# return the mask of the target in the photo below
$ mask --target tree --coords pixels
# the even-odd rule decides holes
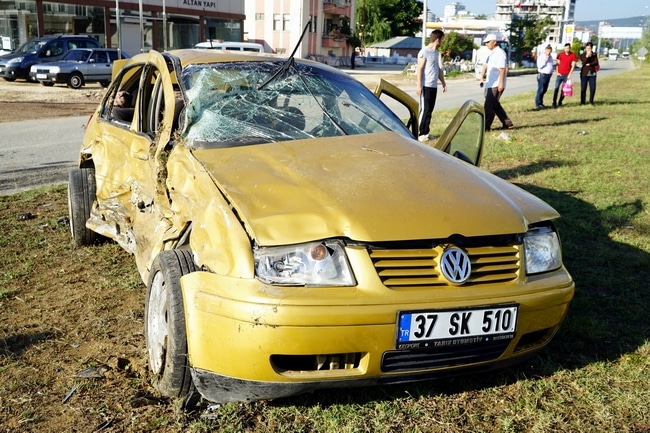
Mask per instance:
[[[548,28],[553,22],[551,17],[547,16],[541,19],[535,16],[527,15],[523,17],[516,16],[512,19],[511,23],[507,28],[510,34],[509,41],[514,52],[516,62],[520,65],[522,57],[525,52],[531,52],[547,38],[548,34]]]
[[[478,48],[470,38],[461,36],[456,32],[453,31],[446,34],[439,49],[443,54],[443,60],[449,60],[454,58],[457,56],[462,56],[466,52]]]
[[[416,32],[420,31],[422,24],[418,17],[423,12],[423,3],[416,0],[360,0],[357,4],[357,12],[358,20],[356,32],[360,37],[363,44],[365,45],[387,40],[395,36],[414,36]]]

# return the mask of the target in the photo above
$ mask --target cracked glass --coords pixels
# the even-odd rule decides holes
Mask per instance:
[[[412,137],[404,123],[371,92],[360,83],[345,74],[296,62],[292,64],[282,72],[283,62],[238,62],[191,65],[183,70],[181,82],[186,91],[186,99],[183,135],[187,145],[197,148],[229,147],[292,140],[393,131],[403,136]]]

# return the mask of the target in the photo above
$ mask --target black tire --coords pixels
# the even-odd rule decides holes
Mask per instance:
[[[170,250],[161,252],[154,260],[148,284],[145,311],[145,337],[149,361],[149,367],[154,377],[154,386],[163,396],[173,398],[186,396],[189,392],[193,390],[193,386],[187,351],[187,340],[184,309],[180,281],[182,276],[197,270],[190,251],[184,250]]]
[[[105,88],[109,86],[110,85],[110,81],[101,81],[100,84],[103,88]]]
[[[41,82],[42,85],[47,87],[51,87],[55,85],[54,84],[53,82]]]
[[[3,79],[9,82],[14,82],[15,80],[15,78],[2,77],[5,78]]]
[[[94,244],[99,241],[99,235],[86,227],[86,223],[89,218],[92,207],[96,194],[96,185],[94,169],[90,168],[72,169],[69,174],[68,193],[68,204],[71,234],[76,246],[82,246]]]
[[[67,86],[74,89],[79,89],[83,86],[84,82],[83,77],[81,74],[77,73],[73,73],[68,77],[67,82]]]

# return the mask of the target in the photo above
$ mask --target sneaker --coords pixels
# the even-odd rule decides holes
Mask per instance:
[[[538,105],[536,107],[537,110],[541,110],[547,108],[542,104]]]
[[[429,141],[430,140],[434,137],[433,136],[429,134],[424,134],[426,135],[421,135],[418,137],[418,141],[423,142]]]

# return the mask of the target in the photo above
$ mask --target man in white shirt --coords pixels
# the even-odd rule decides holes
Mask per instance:
[[[545,53],[539,56],[537,60],[538,74],[537,78],[538,86],[535,102],[537,110],[546,108],[543,104],[543,98],[548,89],[551,78],[554,68],[554,59],[552,55],[552,48],[550,44],[545,47]]]
[[[419,135],[418,140],[423,142],[435,138],[429,134],[430,130],[431,116],[435,105],[437,94],[437,83],[439,79],[442,84],[444,93],[447,89],[443,71],[440,66],[440,54],[438,49],[444,37],[444,33],[439,30],[434,30],[430,36],[430,41],[428,45],[419,51],[418,56],[416,83],[416,93],[419,97],[419,111],[418,115],[419,129]]]
[[[486,131],[490,131],[495,115],[497,116],[502,123],[504,129],[513,129],[514,125],[500,103],[500,98],[504,91],[506,86],[507,64],[507,55],[498,45],[496,35],[492,34],[488,34],[484,40],[484,43],[491,51],[490,55],[482,70],[480,83],[481,87],[485,86],[485,101],[484,105],[485,115],[485,127]]]

